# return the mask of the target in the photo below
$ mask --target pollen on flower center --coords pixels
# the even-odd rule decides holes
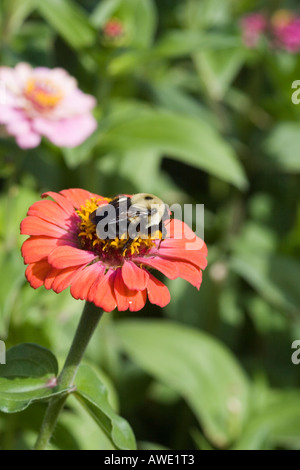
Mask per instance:
[[[54,83],[50,80],[46,78],[30,78],[27,82],[24,91],[25,96],[30,103],[39,111],[48,111],[56,107],[58,103],[62,100],[63,94],[60,88]]]
[[[151,238],[150,236],[146,239],[138,237],[127,246],[129,247],[125,247],[129,239],[127,233],[114,239],[101,239],[97,236],[96,229],[96,225],[91,222],[90,218],[90,214],[95,211],[100,204],[101,200],[96,198],[92,198],[88,200],[76,211],[80,218],[79,231],[78,235],[82,248],[94,251],[102,258],[109,260],[111,258],[126,257],[138,254],[145,254],[151,247],[156,246],[155,239]],[[107,202],[109,203],[111,199],[106,198]]]

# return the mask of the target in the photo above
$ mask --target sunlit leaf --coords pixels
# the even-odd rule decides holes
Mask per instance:
[[[178,392],[187,401],[202,425],[207,436],[218,446],[224,446],[239,435],[243,426],[247,414],[248,400],[248,382],[241,368],[229,351],[220,343],[205,333],[175,323],[158,321],[139,321],[130,320],[118,322],[116,328],[117,334],[125,350],[133,360],[149,373]]]

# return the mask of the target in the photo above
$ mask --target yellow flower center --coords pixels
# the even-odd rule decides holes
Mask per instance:
[[[64,96],[60,88],[54,83],[50,80],[46,78],[30,78],[27,82],[25,88],[24,93],[26,97],[38,111],[48,111],[56,107],[58,103],[62,100],[63,96]]]
[[[143,254],[151,248],[151,247],[156,246],[155,240],[162,238],[162,233],[158,231],[150,237],[146,238],[137,237],[136,239],[130,240],[127,233],[124,233],[121,237],[117,237],[114,239],[101,239],[97,236],[96,229],[96,225],[91,222],[90,216],[99,206],[103,204],[103,199],[91,198],[76,211],[81,220],[79,227],[79,231],[78,235],[82,248],[95,251],[104,258],[108,258],[112,256],[120,255],[123,257],[143,253]],[[109,203],[111,199],[105,198],[108,203]]]

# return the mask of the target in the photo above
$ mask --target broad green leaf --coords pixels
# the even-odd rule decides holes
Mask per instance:
[[[201,169],[243,189],[247,186],[246,176],[233,150],[223,138],[205,121],[197,117],[183,116],[162,110],[144,109],[140,114],[137,106],[136,114],[116,124],[103,135],[102,142],[104,148],[117,150],[123,153],[127,151],[149,149],[165,154],[184,163]]]
[[[75,48],[80,48],[92,45],[96,38],[96,32],[89,21],[88,17],[84,11],[78,4],[70,0],[44,0],[38,3],[38,9],[40,13],[44,18],[69,44]]]
[[[238,442],[234,447],[235,450],[257,450],[264,449],[266,443],[270,443],[274,445],[278,441],[297,436],[299,442],[300,426],[300,396],[298,392],[279,392],[276,400],[272,403],[268,404],[248,421],[243,434]]]
[[[265,142],[265,149],[277,166],[288,172],[295,173],[300,172],[300,159],[299,155],[300,139],[300,124],[296,122],[283,122],[275,127]]]
[[[205,433],[214,444],[221,447],[227,445],[233,439],[239,436],[247,415],[248,401],[248,382],[241,368],[227,348],[207,334],[179,324],[161,321],[141,321],[130,320],[117,322],[116,329],[117,335],[124,349],[135,362],[159,380],[175,390],[187,401],[202,425]]]
[[[135,439],[132,431],[128,423],[114,412],[109,403],[107,393],[107,389],[94,370],[87,365],[81,365],[75,380],[76,390],[75,395],[88,411],[96,422],[119,450],[131,450],[136,449]]]
[[[24,343],[9,349],[6,356],[6,364],[0,366],[0,411],[8,413],[13,413],[21,411],[25,409],[34,401],[44,399],[67,391],[55,386],[55,382],[58,369],[57,361],[54,355],[46,349],[36,344]]]

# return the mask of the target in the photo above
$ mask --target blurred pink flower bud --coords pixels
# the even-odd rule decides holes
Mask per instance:
[[[240,25],[242,30],[243,41],[246,47],[251,48],[255,48],[257,45],[262,35],[265,31],[267,27],[267,21],[265,17],[262,13],[250,13],[242,18],[240,21]]]
[[[294,14],[286,10],[278,10],[273,16],[271,21],[272,25],[273,34],[275,38],[275,45],[291,53],[296,53],[300,51],[300,17],[295,16]]]

